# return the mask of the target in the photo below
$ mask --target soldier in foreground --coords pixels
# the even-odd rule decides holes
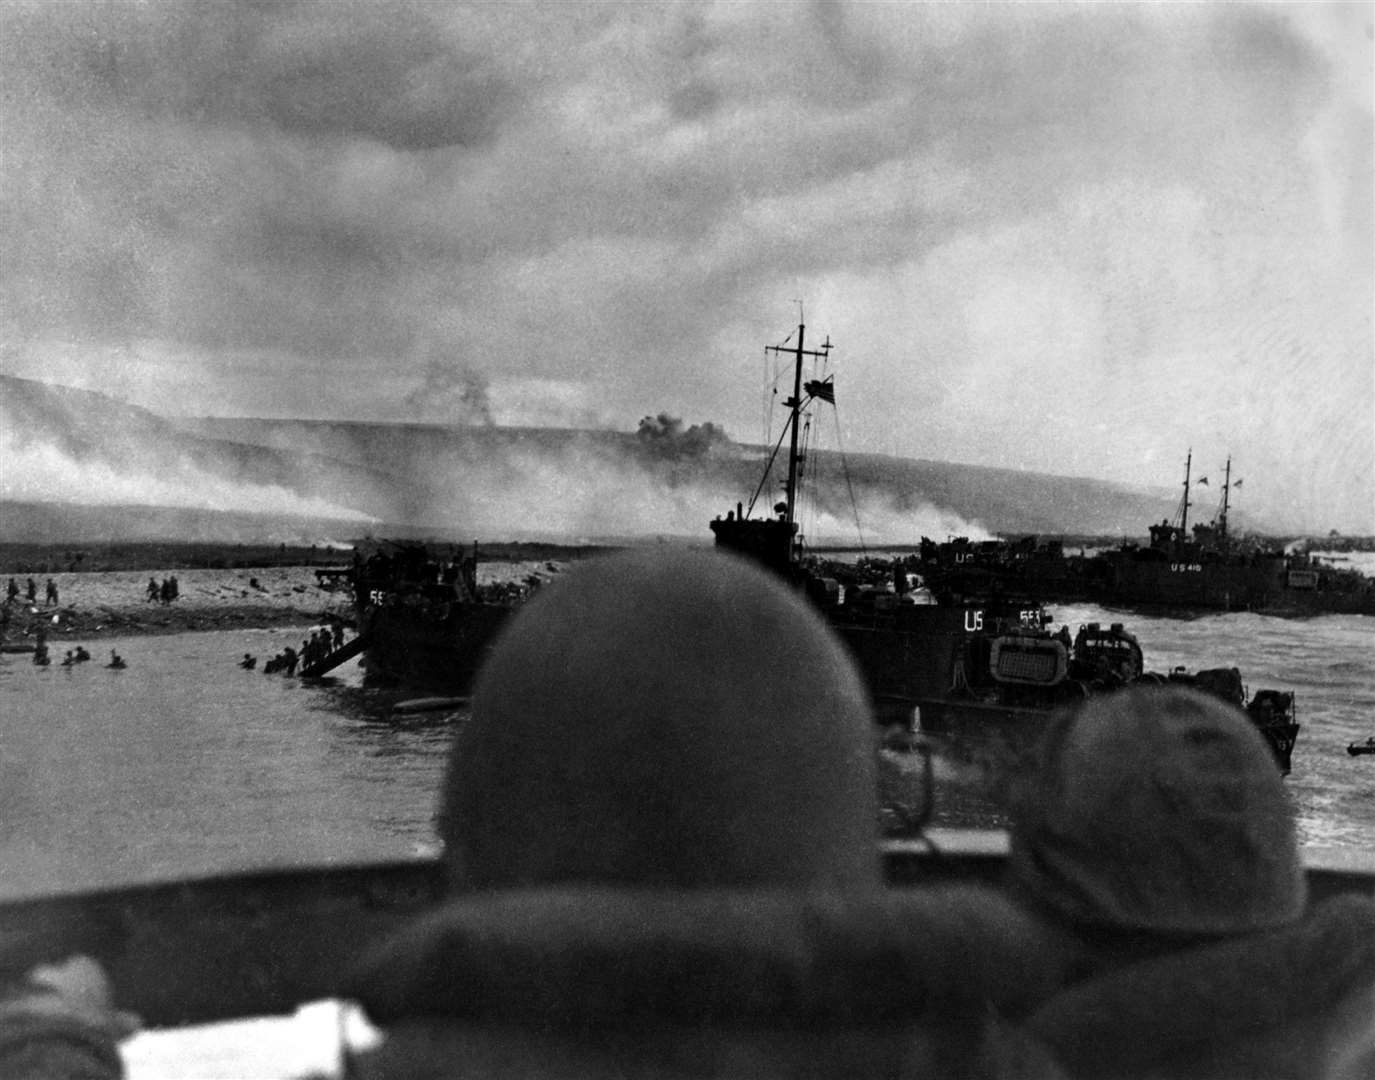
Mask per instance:
[[[1242,712],[1197,691],[1156,687],[1104,696],[1053,723],[1039,746],[1039,761],[1020,786],[1013,813],[1010,875],[1012,894],[1057,934],[1059,955],[1047,957],[1047,966],[1073,976],[1028,1017],[1025,1030],[1045,1045],[1071,1076],[1090,1078],[1350,1078],[1375,1076],[1375,898],[1347,894],[1310,907],[1287,793],[1267,744]]]
[[[845,650],[802,599],[751,565],[719,554],[652,552],[612,557],[569,573],[523,608],[479,676],[471,718],[456,742],[446,783],[441,827],[452,899],[366,961],[349,993],[387,1033],[385,1044],[350,1063],[357,1077],[602,1077],[1055,1076],[1055,1067],[1002,1024],[1054,985],[1050,975],[1027,961],[1043,955],[1031,919],[990,889],[887,889],[877,849],[876,734],[865,689]]]

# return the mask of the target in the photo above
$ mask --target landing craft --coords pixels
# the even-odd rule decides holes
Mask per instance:
[[[1261,689],[1249,702],[1236,669],[1227,678],[1206,670],[1192,676],[1182,668],[1164,675],[1144,671],[1140,646],[1118,623],[1105,633],[1096,623],[1081,628],[1072,640],[1067,626],[1055,635],[1046,629],[1052,619],[1038,601],[997,581],[938,581],[933,603],[918,603],[902,564],[869,563],[875,572],[869,581],[840,589],[836,576],[854,570],[807,555],[795,515],[805,460],[804,433],[811,431],[807,408],[819,400],[835,406],[835,383],[829,375],[803,381],[804,360],[825,367],[832,348],[829,338],[817,349],[805,348],[805,325],[799,323],[792,346],[769,346],[793,359],[793,390],[783,403],[788,415],[752,498],[710,524],[718,547],[750,557],[805,592],[853,651],[883,719],[918,725],[962,755],[976,755],[990,771],[1010,770],[1056,709],[1139,682],[1187,682],[1245,709],[1269,741],[1280,769],[1287,774],[1298,730],[1292,693]],[[790,442],[782,497],[769,516],[752,516],[785,438]]]
[[[477,580],[479,552],[475,543],[470,555],[434,552],[422,544],[405,542],[380,545],[365,556],[357,555],[353,571],[353,587],[359,632],[356,648],[364,653],[364,666],[371,682],[433,690],[448,697],[466,693],[500,629],[532,588],[481,587]]]

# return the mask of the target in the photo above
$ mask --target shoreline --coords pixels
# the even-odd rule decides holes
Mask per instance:
[[[18,598],[3,604],[0,644],[8,651],[31,650],[41,628],[51,649],[107,638],[174,634],[188,632],[318,625],[339,622],[354,629],[356,621],[351,588],[322,585],[315,571],[327,568],[318,564],[248,568],[179,568],[157,571],[135,569],[4,576],[3,586],[12,578],[20,590]],[[568,562],[524,561],[480,563],[477,577],[482,584],[521,582],[531,577],[548,578],[563,571]],[[168,603],[148,600],[150,579],[158,584],[175,577],[178,583],[178,598]],[[58,590],[58,604],[45,603],[46,584],[51,579]],[[27,583],[31,576],[35,587],[35,600],[27,600]]]
[[[347,589],[326,589],[318,583],[313,566],[236,569],[181,569],[157,572],[138,570],[62,573],[34,578],[35,600],[27,600],[27,577],[13,576],[21,591],[17,599],[4,604],[3,644],[9,647],[34,645],[40,630],[45,631],[49,647],[111,638],[246,628],[316,625],[333,621],[354,622],[351,595]],[[167,603],[148,600],[149,578],[160,583],[175,576],[178,581],[178,598]],[[46,584],[50,577],[58,589],[58,603],[45,603]]]

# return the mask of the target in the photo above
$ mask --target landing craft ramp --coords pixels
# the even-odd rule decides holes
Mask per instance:
[[[360,635],[331,652],[319,660],[300,669],[298,674],[305,679],[322,676],[347,661],[359,655],[367,646],[367,635]]]

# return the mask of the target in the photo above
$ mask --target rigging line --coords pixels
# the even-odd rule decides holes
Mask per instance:
[[[775,382],[771,377],[769,352],[766,346],[762,352],[763,360],[760,389],[761,421],[760,431],[763,435],[765,446],[771,441],[771,422],[773,413],[772,400],[776,393]]]
[[[762,418],[761,429],[766,447],[772,439],[772,420],[776,412],[776,400],[778,396],[778,385],[781,375],[781,361],[776,357],[769,357],[773,347],[764,347],[763,385],[761,387],[761,398]]]
[[[837,442],[840,458],[852,509],[855,519],[856,529],[860,544],[862,554],[867,555],[867,548],[860,522],[859,513],[853,489],[852,479],[848,467],[848,461],[844,451],[838,419],[838,410],[832,409],[835,420]]]
[[[807,490],[804,484],[804,480],[810,460],[811,442],[811,416],[807,414],[802,430],[800,460],[798,465],[797,486],[795,497],[800,504],[804,502],[802,493]],[[799,507],[799,517],[805,517],[803,537],[814,535],[817,522],[817,499],[807,498],[804,505]]]
[[[765,485],[770,479],[771,470],[781,447],[781,443],[788,432],[791,418],[785,424],[766,462],[764,474],[750,499],[746,509],[746,518],[752,512],[756,502]]]

